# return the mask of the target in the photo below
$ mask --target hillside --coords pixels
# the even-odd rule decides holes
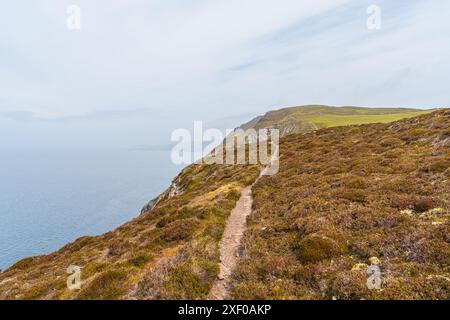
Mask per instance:
[[[281,136],[294,133],[302,133],[323,128],[338,126],[373,123],[385,123],[429,113],[430,111],[414,109],[400,108],[374,108],[352,107],[335,107],[319,105],[311,105],[307,106],[291,107],[268,112],[263,116],[257,117],[239,128],[246,130],[250,128],[258,129],[269,128],[276,128],[280,130]]]
[[[233,298],[242,299],[450,299],[450,182],[450,109],[431,114],[387,124],[375,124],[325,129],[313,133],[289,135],[281,141],[280,174],[261,178],[253,189],[254,198],[253,212],[248,221],[248,229],[244,237],[242,258],[234,277]],[[366,286],[367,266],[377,263],[382,271],[382,290],[368,290]]]
[[[253,188],[253,209],[248,219],[248,229],[244,236],[241,258],[233,275],[232,297],[255,299],[327,299],[430,298],[449,299],[450,201],[448,197],[450,170],[450,110],[446,109],[397,122],[326,128],[313,132],[287,135],[280,142],[280,171],[276,176],[261,177]],[[0,299],[199,299],[207,297],[219,274],[219,246],[228,217],[238,201],[242,191],[256,181],[262,168],[255,166],[235,166],[194,164],[183,170],[170,187],[159,199],[148,206],[139,217],[113,231],[97,237],[84,237],[51,254],[22,260],[0,274]],[[365,265],[372,256],[379,259],[383,277],[383,291],[366,289]],[[402,109],[395,113],[357,108],[353,110],[361,122],[389,117],[411,117],[416,111]],[[272,125],[279,121],[283,127],[293,119],[303,118],[294,112],[281,110],[273,113],[288,115],[277,120],[270,114],[251,123],[254,128]],[[67,268],[70,264],[82,267],[82,290],[71,291],[66,288]],[[321,122],[311,122],[319,127],[340,124],[347,109],[333,109],[334,114],[320,114]],[[309,110],[309,121],[316,116],[311,107],[303,107],[302,112]],[[335,116],[333,124],[326,124],[324,118]]]
[[[156,207],[113,231],[97,237],[83,237],[52,254],[24,259],[0,274],[0,299],[164,299],[205,298],[217,276],[219,259],[218,246],[224,228],[226,219],[239,197],[242,188],[252,183],[258,177],[259,169],[255,167],[211,165],[192,165],[184,170],[174,181],[172,192],[167,192]],[[66,288],[67,270],[70,264],[81,267],[83,284],[80,291],[71,291]]]

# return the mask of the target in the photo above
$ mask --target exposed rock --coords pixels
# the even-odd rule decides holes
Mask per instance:
[[[156,197],[150,201],[142,208],[141,213],[142,214],[143,214],[152,210],[163,200],[167,200],[175,196],[180,195],[184,192],[183,187],[179,186],[179,182],[180,174],[171,184],[169,188],[165,190],[162,194]]]
[[[157,196],[159,197],[156,197],[150,201],[142,208],[141,213],[142,214],[146,212],[150,211],[157,205],[159,201],[161,196]]]

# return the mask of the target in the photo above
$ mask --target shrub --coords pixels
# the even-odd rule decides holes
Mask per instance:
[[[339,195],[340,198],[343,199],[349,200],[349,201],[362,203],[366,201],[366,193],[360,190],[343,190]]]
[[[30,258],[26,258],[19,261],[10,267],[7,271],[18,270],[22,270],[32,265],[35,259],[34,257],[28,257]]]
[[[317,265],[311,264],[306,264],[308,265],[303,265],[296,268],[294,272],[293,277],[297,282],[302,283],[310,287],[315,287],[317,279],[318,279],[319,275],[319,269]]]
[[[236,285],[233,292],[233,298],[241,300],[250,300],[254,299],[259,300],[267,299],[269,293],[265,284],[260,282],[254,281],[248,281],[247,283],[241,284]]]
[[[95,237],[91,237],[87,236],[86,237],[82,237],[67,245],[63,247],[60,251],[64,252],[68,252],[67,251],[71,253],[78,251],[85,247],[94,243],[95,239]]]
[[[96,274],[97,273],[104,271],[107,268],[108,264],[109,263],[103,262],[91,262],[93,263],[89,263],[84,269],[83,267],[83,274],[82,272],[83,277],[87,278],[92,276]]]
[[[402,178],[398,177],[397,178],[389,177],[390,178],[384,181],[383,180],[382,186],[383,190],[398,192],[409,193],[415,190],[415,185],[411,184],[411,182],[407,179]]]
[[[33,287],[27,292],[25,294],[22,298],[24,300],[34,300],[38,299],[47,293],[48,290],[49,289],[44,286],[42,286],[38,285]]]
[[[381,139],[380,145],[383,147],[396,147],[402,144],[402,141],[400,139],[392,137],[389,137],[382,140]]]
[[[342,247],[334,240],[329,238],[316,235],[306,237],[300,241],[298,251],[298,257],[302,263],[316,263],[326,259],[330,259],[337,256],[341,255],[344,251]]]
[[[118,299],[126,293],[126,289],[125,284],[127,277],[124,271],[114,271],[110,270],[103,273],[98,276],[85,288],[81,290],[77,298],[83,300],[109,300]]]
[[[421,239],[413,245],[412,249],[408,256],[410,260],[425,263],[435,263],[439,265],[446,266],[450,265],[450,249],[448,245],[441,242],[435,240]]]
[[[402,210],[409,209],[414,211],[420,213],[427,211],[436,207],[437,201],[432,197],[423,196],[419,196],[401,195],[402,196],[397,196],[393,198],[391,203],[392,207],[397,208]]]
[[[156,224],[157,229],[158,228],[162,228],[168,224],[173,222],[174,220],[175,222],[175,217],[172,215],[162,217]]]
[[[234,189],[232,190],[231,191],[227,193],[226,198],[227,199],[232,201],[236,201],[240,199],[241,193],[238,191]]]
[[[331,282],[329,294],[329,298],[334,297],[338,299],[351,300],[349,299],[356,300],[363,298],[365,293],[369,292],[366,285],[367,276],[361,272],[349,271],[345,271],[337,274],[336,278]]]
[[[343,173],[347,172],[346,168],[342,166],[338,167],[339,166],[332,166],[334,167],[330,167],[324,170],[323,175],[334,175]]]
[[[353,177],[351,178],[350,178],[345,181],[345,185],[347,188],[356,189],[366,189],[367,187],[365,180],[362,178],[357,177]]]
[[[427,173],[440,173],[444,172],[450,167],[450,163],[449,161],[441,160],[433,163],[428,166],[423,167],[419,170],[422,172]]]
[[[146,266],[147,263],[153,259],[154,258],[150,255],[144,254],[135,254],[134,256],[129,259],[128,258],[128,263],[133,266],[136,267],[141,268],[145,266]]]
[[[108,256],[113,257],[121,256],[122,255],[127,252],[131,248],[131,244],[127,241],[120,240],[116,240],[111,243],[108,248]]]
[[[211,284],[202,282],[200,276],[192,271],[192,269],[185,265],[181,265],[173,269],[166,280],[163,285],[164,289],[167,293],[164,293],[174,299],[194,299],[205,298],[209,292]]]
[[[427,211],[436,207],[437,203],[437,202],[434,198],[430,197],[416,197],[412,205],[412,209],[417,212],[423,212]]]
[[[165,227],[163,229],[162,239],[169,242],[187,239],[192,236],[199,224],[198,220],[194,218],[189,219],[184,219],[176,221],[171,223]]]
[[[402,140],[408,143],[411,143],[425,137],[429,130],[417,128],[415,129],[411,129],[405,132],[401,137]]]

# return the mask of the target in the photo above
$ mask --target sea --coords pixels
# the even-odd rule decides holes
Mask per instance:
[[[50,253],[83,236],[94,236],[110,231],[139,215],[141,209],[147,202],[161,193],[170,185],[172,179],[182,170],[183,166],[173,164],[170,158],[170,151],[162,151],[115,149],[94,150],[86,149],[0,149],[0,269],[4,270],[16,262],[26,257]]]

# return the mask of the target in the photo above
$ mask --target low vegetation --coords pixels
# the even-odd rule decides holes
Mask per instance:
[[[238,166],[202,165],[196,164],[185,169],[174,181],[179,191],[177,195],[165,198],[154,208],[116,230],[97,237],[84,237],[49,255],[28,258],[20,261],[0,274],[0,299],[175,299],[187,298],[194,299],[205,298],[219,272],[218,245],[224,229],[226,219],[239,198],[240,190],[254,181],[260,172],[256,166]],[[66,283],[68,275],[65,270],[71,265],[81,266],[81,276],[82,284],[80,290],[68,290]]]
[[[430,114],[392,123],[330,128],[311,133],[290,135],[282,139],[280,173],[274,176],[261,178],[254,188],[254,210],[248,221],[249,228],[244,237],[242,258],[235,276],[233,297],[237,299],[450,299],[450,200],[449,196],[450,160],[450,110],[446,109]],[[367,269],[375,260],[382,274],[381,290],[369,290],[367,286]]]
[[[234,277],[233,298],[250,299],[450,299],[449,250],[449,178],[450,110],[440,110],[431,114],[386,124],[381,123],[322,129],[312,133],[287,135],[281,142],[280,173],[261,178],[253,189],[254,209],[248,221],[249,228],[244,237],[241,259]],[[183,170],[153,208],[149,208],[138,217],[115,230],[97,237],[83,237],[51,254],[22,260],[0,274],[0,299],[205,299],[219,273],[219,244],[228,216],[239,198],[242,188],[251,185],[259,175],[261,167],[247,165],[235,166],[195,164]],[[312,122],[301,117],[298,110],[278,111],[261,120],[257,125],[278,120],[284,125],[292,119],[309,123],[306,131],[334,125],[387,120],[416,115],[414,110],[366,110],[341,108],[331,121],[328,116]],[[368,290],[366,269],[376,258],[382,271],[382,290]],[[81,267],[81,290],[68,290],[66,283],[70,264]],[[300,111],[312,119],[326,109],[309,107]],[[353,112],[354,118],[342,120],[346,112]]]

